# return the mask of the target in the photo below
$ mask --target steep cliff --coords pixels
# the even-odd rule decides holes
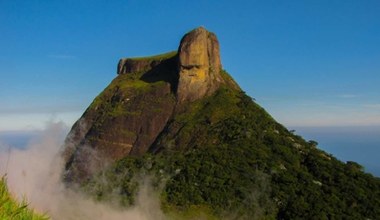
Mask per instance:
[[[223,83],[223,79],[220,73],[221,67],[219,47],[219,43],[215,35],[201,27],[185,35],[181,41],[178,52],[179,56],[179,80],[177,94],[178,102],[193,101],[212,94],[218,89],[220,84]]]

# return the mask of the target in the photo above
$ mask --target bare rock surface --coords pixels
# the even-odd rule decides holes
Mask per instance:
[[[193,101],[213,93],[223,81],[220,73],[221,69],[221,65],[219,51],[219,43],[215,35],[204,28],[200,27],[190,32],[183,37],[180,44],[178,52],[179,56],[179,81],[177,93],[178,101],[181,103],[187,101]]]

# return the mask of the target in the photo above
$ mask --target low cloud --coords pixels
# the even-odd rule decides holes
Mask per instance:
[[[0,121],[2,122],[0,125],[0,132],[8,131],[31,130],[42,130],[45,128],[47,120],[59,120],[63,121],[68,124],[73,124],[80,116],[83,112],[77,111],[75,112],[67,112],[45,113],[24,113],[4,114],[0,114]]]
[[[158,198],[153,192],[150,186],[149,179],[143,179],[137,199],[137,205],[126,210],[105,204],[96,202],[76,191],[67,189],[61,181],[61,175],[63,168],[63,162],[60,156],[62,148],[63,141],[67,133],[67,127],[62,123],[50,123],[44,131],[41,136],[29,143],[25,150],[5,148],[0,149],[0,172],[2,176],[6,174],[9,188],[12,194],[19,199],[26,198],[31,207],[41,213],[45,213],[53,219],[71,220],[78,219],[85,220],[89,219],[109,220],[130,219],[137,220],[166,219],[160,208],[160,203]]]

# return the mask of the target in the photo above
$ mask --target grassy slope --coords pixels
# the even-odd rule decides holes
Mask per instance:
[[[48,219],[48,218],[42,215],[37,214],[32,210],[28,208],[26,203],[25,201],[21,203],[18,202],[11,197],[9,193],[6,185],[6,181],[4,177],[3,176],[0,182],[0,219],[5,220],[16,220],[20,219],[25,220],[41,220]]]

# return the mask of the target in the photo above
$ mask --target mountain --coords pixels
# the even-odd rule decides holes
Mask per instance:
[[[150,57],[120,59],[118,66],[118,75],[110,84],[92,103],[72,128],[65,142],[64,158],[66,162],[64,180],[68,186],[79,184],[83,190],[101,200],[112,200],[117,194],[121,205],[133,205],[142,179],[149,177],[152,186],[160,194],[161,208],[174,219],[359,219],[376,219],[380,214],[380,180],[364,172],[361,166],[354,162],[344,163],[318,148],[316,141],[306,141],[277,122],[251,98],[246,95],[221,65],[218,40],[214,34],[201,27],[187,33],[182,39],[177,51]]]

